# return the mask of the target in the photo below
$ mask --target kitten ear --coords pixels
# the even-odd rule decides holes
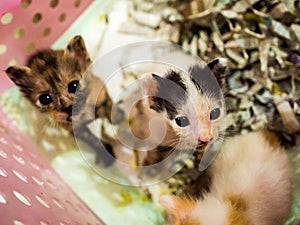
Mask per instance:
[[[139,85],[142,91],[142,94],[148,97],[148,101],[149,105],[152,105],[153,103],[154,98],[158,92],[159,82],[160,77],[158,75],[149,73],[150,74],[145,74],[141,76],[141,78],[137,81],[139,81]],[[161,79],[163,79],[162,77]]]
[[[225,72],[227,65],[227,60],[224,58],[216,58],[207,64],[208,66],[215,76],[220,85],[224,84],[225,80]]]
[[[88,52],[85,45],[84,39],[79,35],[75,36],[69,41],[69,42],[65,50],[65,53],[69,53],[74,54],[74,56],[81,60],[82,60],[87,63],[91,62],[91,60],[89,56]]]
[[[15,66],[9,66],[5,71],[9,78],[18,86],[26,86],[31,76],[31,69],[27,67]]]
[[[142,77],[138,80],[139,82],[139,86],[141,87],[142,91],[143,94],[149,96],[154,96],[158,91],[158,83],[155,77],[159,77],[157,75],[153,74],[145,74],[141,76]]]

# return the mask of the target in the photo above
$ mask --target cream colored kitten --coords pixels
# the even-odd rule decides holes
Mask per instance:
[[[292,187],[290,177],[290,169],[287,155],[284,150],[274,138],[265,132],[261,131],[238,136],[226,142],[218,156],[209,169],[211,179],[211,184],[210,191],[204,195],[203,199],[191,199],[172,196],[161,196],[160,201],[166,209],[168,217],[168,225],[266,225],[278,225],[283,223],[290,211],[292,199]]]

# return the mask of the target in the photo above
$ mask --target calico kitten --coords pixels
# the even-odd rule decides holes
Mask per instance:
[[[153,74],[146,74],[139,79],[140,86],[143,94],[143,100],[137,104],[139,106],[132,111],[130,128],[133,134],[141,139],[146,139],[151,136],[152,140],[147,140],[150,145],[159,143],[159,146],[152,150],[148,151],[145,159],[142,164],[145,165],[151,165],[161,161],[167,157],[175,148],[184,151],[196,151],[201,152],[212,142],[218,140],[220,129],[220,125],[224,116],[224,106],[222,100],[222,94],[219,84],[223,84],[224,73],[226,66],[226,60],[223,58],[218,58],[204,66],[199,64],[192,65],[186,74],[172,70],[168,71],[164,76],[160,76]],[[152,130],[145,126],[141,126],[141,124],[149,125],[153,117],[161,121],[152,125]],[[162,134],[162,121],[165,125],[165,133]]]
[[[105,151],[104,147],[113,155],[112,148],[108,140],[102,140],[103,146],[99,139],[93,135],[86,126],[93,118],[107,118],[111,121],[111,113],[112,101],[102,81],[97,77],[92,74],[91,67],[92,62],[90,58],[83,39],[81,36],[75,36],[69,42],[67,46],[64,50],[57,50],[47,49],[38,51],[29,57],[26,66],[11,66],[5,70],[10,79],[15,83],[26,98],[43,113],[50,115],[54,121],[72,133],[77,129],[76,135],[81,139],[92,147],[97,150],[97,162],[102,162],[106,165],[111,164],[113,160],[106,160],[114,157],[106,157],[103,161],[102,156]],[[76,103],[73,101],[77,92],[79,97],[76,97]]]
[[[193,199],[167,195],[160,198],[160,202],[166,209],[169,225],[206,225],[210,224],[219,225],[279,225],[283,223],[290,211],[292,199],[292,193],[289,164],[287,155],[278,142],[274,142],[274,138],[262,131],[259,131],[236,137],[226,142],[215,160],[209,170],[211,178],[211,184],[210,191],[203,196],[205,197],[198,199]]]

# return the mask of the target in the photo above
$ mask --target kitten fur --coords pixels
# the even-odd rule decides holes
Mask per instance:
[[[197,64],[190,66],[188,73],[186,74],[172,70],[168,71],[164,76],[160,76],[153,74],[148,74],[144,75],[139,79],[140,87],[144,97],[142,101],[138,103],[136,108],[132,110],[130,117],[131,122],[130,127],[133,134],[139,138],[144,139],[152,136],[150,142],[159,143],[159,147],[147,152],[143,165],[151,165],[163,160],[175,149],[190,151],[196,150],[202,152],[209,143],[218,139],[220,130],[220,124],[223,118],[224,112],[224,107],[221,98],[221,90],[219,84],[223,84],[224,73],[226,66],[226,60],[223,58],[217,58],[203,67]],[[151,128],[155,131],[151,133],[149,128],[140,124],[149,124],[152,118],[158,118],[165,123],[166,131],[163,138],[160,143],[158,141],[163,136],[161,133],[161,122]],[[176,120],[183,117],[188,120],[188,124],[184,127],[177,124]],[[219,115],[216,119],[211,119],[211,114],[214,109],[219,109]]]
[[[216,225],[278,225],[283,224],[290,211],[292,200],[292,187],[290,177],[290,168],[287,155],[284,150],[277,141],[271,142],[275,138],[264,131],[261,131],[235,137],[225,143],[217,157],[209,169],[211,180],[211,184],[210,191],[205,194],[203,198],[195,199],[167,195],[160,198],[160,202],[166,209],[168,220],[168,225],[207,225],[211,224]]]
[[[55,122],[62,126],[73,134],[73,128],[81,131],[76,133],[77,136],[92,147],[97,150],[97,161],[101,161],[101,154],[105,151],[98,138],[93,135],[86,126],[94,117],[99,118],[107,118],[111,121],[111,111],[112,101],[102,81],[97,77],[92,74],[91,67],[92,62],[90,58],[83,39],[81,36],[75,36],[69,42],[67,46],[64,50],[59,50],[45,49],[36,52],[28,58],[26,66],[12,66],[6,69],[7,76],[15,83],[26,98],[41,112],[49,115],[53,118]],[[110,140],[102,140],[105,147],[112,153],[112,148],[109,144]],[[109,164],[112,162],[104,162],[104,164]],[[77,95],[75,100],[75,90]]]

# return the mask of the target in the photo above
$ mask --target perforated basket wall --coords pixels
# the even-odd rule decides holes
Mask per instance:
[[[91,225],[98,224],[104,224],[78,197],[72,190],[58,175],[51,167],[49,163],[38,151],[29,140],[27,140],[5,115],[0,106],[0,225],[50,225],[87,224]],[[75,20],[90,4],[92,0],[27,0],[23,1],[19,0],[0,0],[0,93],[14,85],[4,74],[4,69],[13,64],[18,64],[23,65],[28,55],[37,49],[47,48],[51,46]]]
[[[104,224],[77,196],[71,189],[58,175],[51,167],[49,163],[37,150],[30,141],[26,139],[3,113],[0,106],[0,225],[84,225],[100,225]]]
[[[14,84],[5,76],[4,71],[9,65],[17,64],[24,65],[27,56],[35,50],[50,47],[72,23],[92,2],[92,0],[41,0],[1,0],[0,3],[0,93],[12,86]]]

